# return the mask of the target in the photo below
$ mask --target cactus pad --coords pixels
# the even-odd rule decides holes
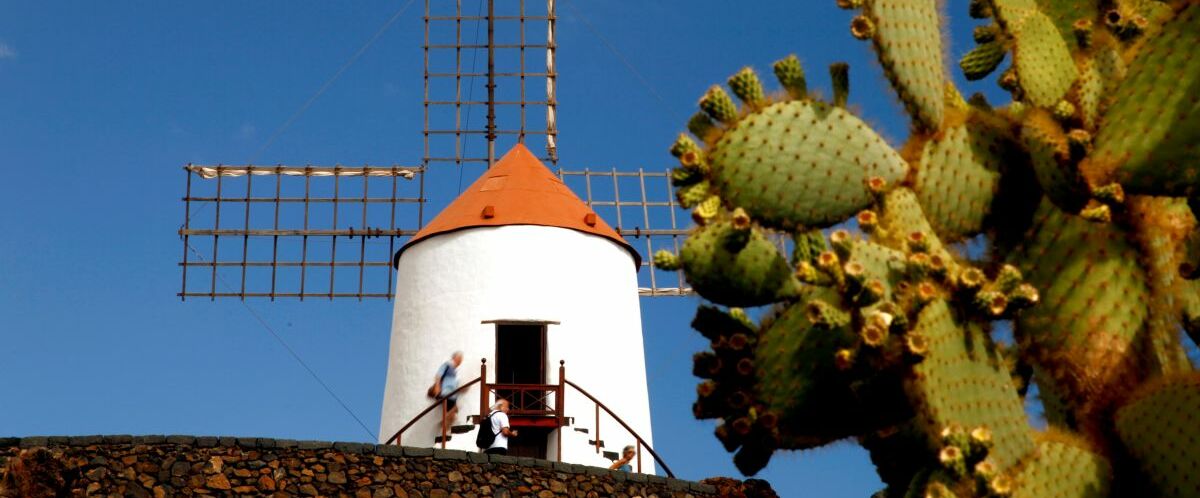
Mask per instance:
[[[680,161],[670,183],[699,226],[678,255],[660,251],[653,260],[660,269],[681,268],[701,297],[726,305],[772,306],[758,326],[742,310],[703,307],[692,325],[711,341],[711,350],[696,354],[694,373],[701,378],[694,415],[721,420],[715,434],[743,473],[757,473],[778,450],[812,448],[851,436],[868,451],[887,487],[875,497],[1094,498],[1113,496],[1200,496],[1199,376],[1182,332],[1200,342],[1200,50],[1200,0],[970,0],[965,11],[983,22],[974,28],[975,47],[959,63],[968,80],[992,74],[1012,52],[1011,63],[995,79],[1013,100],[1001,103],[976,91],[968,100],[942,73],[941,5],[933,0],[837,0],[840,8],[855,9],[849,35],[872,40],[883,70],[911,117],[910,135],[897,152],[845,108],[849,85],[848,65],[831,64],[832,96],[828,103],[810,95],[800,59],[789,55],[772,68],[785,91],[766,95],[752,69],[742,69],[726,82],[742,107],[721,87],[710,88],[688,128],[700,141],[679,137],[669,151]],[[1025,406],[1036,384],[1050,429],[1033,430]],[[790,261],[776,244],[791,239]]]
[[[991,431],[995,442],[989,457],[1000,470],[1006,469],[1015,464],[1034,448],[1022,405],[1017,397],[1007,369],[997,354],[989,338],[974,324],[961,325],[957,323],[950,308],[945,301],[937,300],[922,309],[910,334],[919,334],[928,339],[928,352],[923,360],[914,366],[912,377],[906,381],[906,387],[916,407],[918,423],[929,437],[929,446],[933,451],[942,447],[940,435],[944,427],[955,426],[968,428],[985,427]]]
[[[680,261],[690,283],[697,292],[706,298],[715,302],[732,306],[756,306],[798,296],[801,284],[795,279],[786,260],[777,247],[758,229],[737,230],[730,221],[717,221],[693,230],[681,250]]]
[[[1096,140],[1096,148],[1086,167],[1090,176],[1113,175],[1129,192],[1156,195],[1195,195],[1200,182],[1200,101],[1200,59],[1193,48],[1200,45],[1200,5],[1192,2],[1161,27],[1161,33],[1140,48],[1138,57],[1130,64],[1126,78],[1117,88],[1112,103],[1104,114]]]
[[[1200,410],[1200,374],[1190,373],[1162,379],[1141,389],[1116,413],[1116,428],[1121,440],[1137,460],[1141,468],[1156,488],[1156,496],[1171,497],[1192,497],[1200,495],[1200,476],[1196,472],[1200,465],[1200,428],[1195,419]]]
[[[1059,33],[1068,43],[1070,49],[1076,49],[1076,42],[1073,34],[1075,22],[1081,19],[1092,20],[1098,18],[1097,0],[1036,0],[1036,4],[1042,13],[1053,22]]]
[[[1108,461],[1088,446],[1086,442],[1077,437],[1056,432],[1051,432],[1037,435],[1037,451],[1020,465],[1020,472],[1013,477],[1012,498],[1070,497],[1075,498],[1103,498],[1108,496],[1113,471]]]
[[[716,191],[729,203],[743,208],[760,223],[771,228],[790,228],[800,226],[827,226],[843,220],[869,205],[872,199],[865,184],[868,178],[878,177],[894,183],[908,171],[905,161],[862,121],[845,110],[817,101],[799,100],[777,103],[748,115],[724,133],[708,152],[708,159],[712,172],[711,182]]]
[[[1046,373],[1053,390],[1062,394],[1080,418],[1097,408],[1107,406],[1114,396],[1133,388],[1142,378],[1139,362],[1140,341],[1145,330],[1149,298],[1146,273],[1139,264],[1136,248],[1121,228],[1110,224],[1096,224],[1063,212],[1044,200],[1036,214],[1026,245],[1010,255],[1010,260],[1040,292],[1040,304],[1022,312],[1017,321],[1017,336],[1032,365]]]
[[[912,188],[930,223],[939,236],[950,242],[979,233],[990,210],[993,198],[999,186],[1000,170],[1003,158],[997,153],[1003,149],[1005,138],[1001,132],[990,127],[970,123],[945,129],[940,135],[925,143],[915,167],[915,177]]]
[[[850,378],[836,367],[835,352],[852,346],[857,338],[845,327],[830,329],[815,328],[807,317],[806,303],[798,302],[784,309],[775,317],[764,321],[755,355],[757,369],[759,398],[770,411],[780,414],[779,431],[783,447],[801,449],[824,444],[871,429],[867,424],[868,414],[860,406],[850,388]],[[830,292],[820,292],[812,297],[837,304],[837,295]]]
[[[1010,28],[1015,41],[1013,60],[1024,92],[1031,103],[1041,106],[1048,106],[1060,100],[1071,86],[1076,77],[1076,68],[1068,50],[1065,39],[1054,26],[1050,19],[1039,13],[1027,16],[1024,21]]]
[[[937,130],[941,125],[944,113],[942,89],[945,78],[942,59],[942,44],[937,2],[933,0],[870,0],[865,3],[864,12],[874,25],[873,43],[886,75],[909,111],[918,127],[929,130]]]

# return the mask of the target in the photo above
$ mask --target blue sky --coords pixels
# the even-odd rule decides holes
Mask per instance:
[[[267,139],[402,5],[401,1],[157,2],[4,2],[0,8],[0,163],[7,175],[0,185],[0,386],[0,430],[6,435],[122,433],[184,433],[365,441],[370,437],[261,326],[253,312],[282,337],[372,431],[378,427],[391,313],[389,302],[295,302],[179,301],[179,261],[184,163],[417,164],[421,156],[420,1],[399,19],[308,110],[264,150]],[[838,60],[851,63],[851,105],[897,146],[906,136],[907,123],[867,44],[848,35],[849,13],[838,10],[833,2],[692,2],[559,0],[560,164],[566,167],[666,168],[672,160],[665,151],[707,86],[750,64],[767,76],[772,61],[794,51],[806,64],[812,86],[828,89],[827,64]],[[690,376],[691,355],[706,345],[688,326],[697,298],[662,298],[642,300],[656,447],[682,478],[737,474],[712,434],[712,423],[693,420],[690,409],[697,380]],[[785,496],[866,496],[880,487],[865,453],[851,442],[811,451],[778,454],[761,476]],[[970,21],[963,2],[953,3],[952,61],[970,48]],[[431,202],[444,204],[457,191],[446,182],[430,187]],[[993,84],[964,87],[998,98]],[[599,32],[636,72],[600,41]]]

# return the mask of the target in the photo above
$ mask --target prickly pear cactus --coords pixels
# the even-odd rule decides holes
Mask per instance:
[[[787,56],[771,68],[783,91],[765,91],[757,73],[746,67],[705,93],[694,116],[670,149],[681,165],[672,174],[677,196],[697,224],[680,254],[656,253],[655,266],[684,271],[696,292],[713,304],[701,307],[692,325],[712,342],[711,350],[696,354],[694,374],[701,378],[694,415],[719,420],[716,435],[746,475],[760,471],[776,451],[808,449],[852,437],[869,451],[887,487],[878,496],[1035,497],[1200,496],[1199,377],[1184,350],[1185,331],[1194,342],[1200,333],[1200,237],[1200,0],[974,0],[950,5],[984,21],[958,65],[969,81],[991,78],[1011,95],[1011,103],[993,106],[977,95],[965,100],[945,75],[942,5],[934,0],[836,0],[856,13],[849,27],[854,38],[870,40],[885,74],[913,120],[907,143],[893,147],[846,107],[850,69],[843,63],[830,67],[831,99],[817,99],[798,57]],[[1031,385],[1037,385],[1050,428],[1031,428],[1023,403]],[[1014,341],[999,341],[992,331],[1012,326]],[[964,240],[987,250],[965,252]]]

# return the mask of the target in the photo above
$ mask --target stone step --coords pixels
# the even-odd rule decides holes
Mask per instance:
[[[434,439],[434,444],[438,444],[442,443],[442,436],[435,436]],[[448,442],[452,440],[452,436],[446,436],[444,441]]]
[[[590,433],[588,428],[574,428],[575,431],[578,432],[586,434]]]
[[[457,425],[451,426],[451,434],[461,434],[471,432],[477,426],[474,424],[465,424],[463,425]]]
[[[588,442],[589,446],[591,446],[595,447],[597,443],[596,442],[595,440],[589,440]],[[605,446],[604,442],[605,441],[601,440],[599,442],[599,446],[600,448],[604,448]]]
[[[620,456],[617,452],[603,451],[602,454],[605,458],[611,461],[616,461]]]

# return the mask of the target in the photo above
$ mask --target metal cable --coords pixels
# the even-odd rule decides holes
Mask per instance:
[[[462,194],[462,189],[463,170],[465,167],[465,163],[459,162],[457,193]],[[468,96],[467,101],[473,101],[473,95],[475,76],[470,76],[468,86]],[[465,121],[463,129],[468,131],[471,116],[471,112],[474,106],[467,106]],[[471,74],[475,74],[478,50],[472,50]],[[474,45],[478,45],[481,22],[477,19],[476,21]],[[467,149],[470,143],[469,136],[468,140],[463,143],[463,157],[467,157]],[[484,2],[485,1],[481,0],[477,11],[476,18],[481,17],[483,8]]]
[[[416,0],[409,0],[398,9],[357,51],[296,111],[279,127],[271,135],[267,140],[251,157],[248,163],[252,164],[257,157],[272,145],[275,140],[301,116],[321,96],[390,28]]]
[[[306,112],[318,98],[322,96],[341,76],[345,72],[403,15],[415,0],[409,0],[390,17],[339,69],[296,111],[280,126],[275,130],[263,144],[253,154],[247,164],[253,164],[255,160],[273,144],[275,140]],[[195,208],[195,212],[186,214],[186,221],[179,226],[182,228],[196,214],[210,202],[206,201]]]
[[[241,300],[242,304],[253,317],[292,357],[296,362],[300,364],[310,375],[342,408],[370,437],[372,442],[378,440],[376,436],[349,407],[320,377],[299,355],[245,300]],[[232,288],[218,272],[216,277],[228,291],[232,293]],[[188,247],[197,258],[204,262],[203,256],[189,243]]]
[[[662,107],[664,111],[671,112],[671,111],[665,100],[644,75],[626,58],[622,52],[618,49],[592,25],[590,21],[575,8],[572,2],[564,0],[563,2],[571,12],[572,17],[577,19],[607,48],[616,56],[619,60],[633,75],[646,90],[653,96]]]

